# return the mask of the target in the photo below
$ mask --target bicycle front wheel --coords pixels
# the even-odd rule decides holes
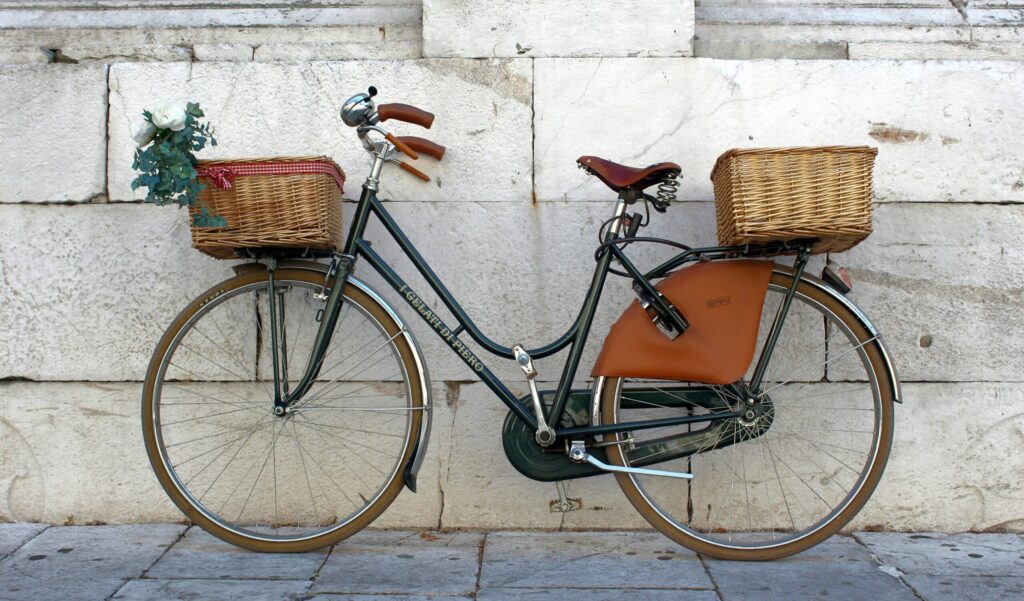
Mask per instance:
[[[802,279],[767,369],[761,395],[749,393],[746,380],[725,387],[695,383],[606,378],[601,384],[601,422],[619,423],[684,415],[696,416],[720,412],[745,414],[738,418],[614,435],[608,448],[609,462],[622,466],[656,465],[659,469],[693,473],[691,481],[647,475],[615,474],[631,503],[656,529],[683,545],[708,556],[738,560],[772,560],[805,550],[838,531],[862,508],[880,479],[892,444],[894,379],[880,342],[835,295]],[[765,301],[758,345],[759,351],[792,280],[792,274],[775,271]]]
[[[343,306],[318,376],[307,393],[282,416],[274,415],[273,340],[278,344],[280,388],[293,389],[307,364],[319,324],[320,303],[313,295],[322,289],[324,274],[303,270],[277,269],[272,290],[266,270],[243,274],[208,290],[182,312],[165,333],[152,357],[144,387],[142,412],[144,439],[152,467],[170,498],[194,522],[222,540],[257,551],[296,552],[323,547],[354,534],[378,517],[398,495],[403,485],[403,472],[417,446],[424,409],[423,377],[407,332],[375,296],[350,282],[343,291]],[[271,319],[271,294],[275,301],[276,319]]]

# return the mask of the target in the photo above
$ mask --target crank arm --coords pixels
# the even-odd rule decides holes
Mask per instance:
[[[682,479],[693,479],[693,473],[677,472],[644,468],[627,467],[610,465],[599,460],[587,452],[582,441],[572,441],[569,455],[572,460],[578,462],[585,462],[597,468],[607,472],[626,473],[645,475],[668,477]]]

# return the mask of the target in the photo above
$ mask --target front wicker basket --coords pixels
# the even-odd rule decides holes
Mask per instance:
[[[204,253],[220,259],[236,258],[247,249],[281,248],[326,250],[339,248],[342,243],[342,188],[344,173],[331,159],[321,156],[198,161],[199,180],[206,186],[199,195],[199,202],[190,209],[190,218],[206,207],[210,215],[223,217],[227,223],[226,228],[191,227],[193,246]],[[296,170],[305,172],[287,173]]]
[[[724,245],[734,245],[813,238],[820,240],[813,248],[814,253],[839,252],[849,249],[867,237],[872,232],[872,171],[877,149],[869,147],[845,147],[837,146],[730,150],[719,157],[711,175],[714,186],[719,242]]]

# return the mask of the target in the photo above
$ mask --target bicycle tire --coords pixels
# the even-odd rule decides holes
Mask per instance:
[[[348,402],[345,398],[357,399],[359,404],[367,404],[367,396],[358,397],[348,381],[326,379],[334,372],[324,369],[311,389],[295,406],[286,421],[272,416],[272,395],[263,399],[259,387],[267,388],[267,356],[263,322],[267,314],[258,298],[269,290],[268,273],[263,270],[256,270],[224,281],[203,293],[181,312],[163,335],[153,354],[144,385],[142,403],[142,425],[147,455],[162,487],[178,508],[194,523],[213,535],[234,545],[261,552],[303,552],[334,544],[361,530],[377,518],[395,500],[404,485],[403,474],[418,444],[425,405],[423,390],[426,377],[418,361],[411,337],[380,298],[349,281],[344,291],[343,311],[327,356],[350,340],[372,339],[375,334],[386,339],[386,345],[399,369],[400,382],[393,377],[381,379],[371,391],[381,393],[370,408],[335,405]],[[203,498],[218,483],[216,478],[203,495],[195,484],[190,488],[182,473],[184,461],[193,461],[194,457],[174,463],[175,455],[182,456],[180,450],[169,451],[170,426],[193,427],[187,422],[197,422],[211,428],[223,427],[212,420],[227,420],[224,414],[253,420],[250,414],[261,417],[250,425],[249,437],[236,447],[237,440],[222,451],[207,450],[199,454],[217,457],[198,472],[189,474],[194,480],[215,461],[220,461],[207,474],[220,470],[220,474],[241,472],[241,468],[230,467],[257,432],[264,433],[265,424],[273,424],[268,453],[254,480],[236,520],[226,516],[227,501],[220,512]],[[378,488],[370,495],[357,490],[364,504],[360,506],[334,478],[334,469],[346,478],[346,488],[357,477],[368,490],[374,489],[354,466],[343,464],[345,457],[359,459],[358,449],[375,447],[385,434],[394,437],[401,436],[401,444],[389,443],[395,459]],[[301,304],[324,285],[324,274],[302,269],[279,269],[275,272],[276,290],[280,301]],[[215,310],[238,306],[245,307],[249,292],[253,294],[255,311],[250,315],[255,322],[257,347],[249,356],[228,344],[251,334],[253,329],[212,317]],[[324,424],[344,412],[345,420],[360,419],[356,426],[379,415],[406,416],[403,425],[389,426],[393,432],[381,432],[367,426],[358,429],[346,426],[348,420]],[[182,367],[172,363],[180,348],[190,349],[183,361],[205,356],[183,343],[187,338],[194,345],[202,341],[209,356],[217,349],[218,359],[201,371],[192,364]],[[291,313],[283,311],[284,321],[300,324],[298,331],[290,332],[282,327],[282,345],[285,351],[298,353],[303,341],[300,332],[315,332],[315,322],[307,331],[300,327],[306,317],[297,318],[298,310]],[[196,419],[187,414],[179,420],[162,419],[175,412],[202,411],[192,408],[207,405],[221,407],[214,402],[225,403],[224,412],[202,414]],[[278,439],[283,457],[287,452],[290,470],[282,469],[282,478],[290,477],[300,483],[294,490],[278,485]],[[270,461],[270,452],[273,456],[273,519],[260,514],[269,512],[269,494],[260,483]],[[341,499],[326,480],[330,481],[356,508],[342,519],[332,513],[337,507],[323,506]],[[210,335],[196,326],[209,316],[206,330],[213,332],[214,328],[224,334],[223,343],[212,345],[191,334],[197,332],[210,339]],[[165,402],[164,388],[179,391],[193,389],[195,393],[189,402]],[[353,327],[346,330],[346,314],[369,325],[362,334]],[[257,375],[248,380],[244,370],[236,380],[222,381],[223,373],[237,374],[250,366]],[[309,506],[297,507],[299,491],[308,487]],[[255,455],[257,460],[234,487],[249,486],[248,479],[261,455]],[[289,421],[294,439],[294,449],[284,449]],[[195,442],[186,435],[175,434],[178,445]],[[291,506],[282,509],[283,500],[277,495],[291,493]],[[257,483],[261,488],[259,509],[253,500]],[[352,371],[348,364],[340,362],[331,369]],[[309,443],[317,439],[325,449],[302,444],[303,440]],[[204,386],[220,390],[214,400],[210,391],[198,387]],[[345,436],[361,436],[359,440],[348,438],[329,428],[341,428]],[[304,471],[305,483],[298,479],[299,463]],[[324,474],[310,480],[309,471]],[[178,380],[167,378],[168,373],[177,373]],[[312,464],[317,459],[322,460],[317,471]],[[293,361],[285,352],[285,366]],[[247,517],[245,511],[251,502],[253,507]],[[234,448],[230,460],[222,459]],[[329,452],[333,440],[336,452]],[[235,298],[243,301],[229,306]],[[370,466],[375,462],[362,458]],[[386,361],[381,358],[373,367]],[[337,400],[327,397],[340,394]],[[392,416],[391,421],[404,421]],[[318,508],[318,500],[325,502]]]
[[[816,442],[809,448],[792,442],[811,431],[782,430],[778,422],[784,410],[790,416],[801,416],[809,407],[792,407],[773,391],[771,402],[772,416],[765,433],[732,440],[720,447],[710,444],[707,450],[674,460],[681,471],[692,471],[695,479],[685,483],[687,498],[684,518],[665,508],[673,503],[672,499],[659,503],[652,491],[654,486],[644,484],[657,478],[621,473],[615,474],[619,485],[635,509],[656,529],[678,543],[703,555],[730,560],[773,560],[806,550],[836,533],[856,515],[868,500],[880,480],[891,449],[893,426],[893,403],[896,393],[891,383],[896,381],[879,338],[867,329],[859,316],[837,298],[837,294],[803,278],[797,288],[793,306],[803,305],[819,310],[826,320],[826,326],[835,325],[849,340],[868,376],[864,383],[871,386],[872,408],[836,406],[836,412],[847,411],[871,412],[873,424],[871,432],[870,451],[849,493],[821,519],[803,528],[797,528],[793,514],[794,508],[786,497],[786,479],[792,488],[801,489],[794,481],[801,479],[800,473],[785,462],[782,452],[785,445],[817,453],[807,453],[817,469],[829,464],[855,462],[841,459],[844,447],[832,442]],[[742,511],[738,519],[723,518],[718,523],[700,516],[711,493],[700,489],[702,479],[716,471],[715,466],[726,462],[730,449],[734,455],[743,452],[741,460],[728,467],[737,480],[743,479],[746,493],[746,517],[750,526],[748,530],[732,525],[744,521]],[[624,390],[629,391],[625,378],[608,377],[600,382],[600,416],[602,423],[614,423],[618,421]],[[771,529],[772,541],[767,541],[769,532],[763,532],[769,503],[765,500],[770,481],[776,480],[795,532],[786,532],[787,528]],[[759,496],[754,495],[754,502],[764,503],[763,514],[758,514],[758,507],[751,507],[750,492],[746,469],[750,462],[755,444],[760,444],[762,466],[766,450],[776,473],[767,472]],[[622,433],[605,438],[618,443],[607,448],[609,463],[619,466],[629,466],[630,445],[624,443],[632,434]],[[771,288],[777,292],[787,290],[793,277],[791,270],[777,268],[771,279]],[[785,383],[808,390],[831,386],[853,388],[862,382],[834,383],[823,377],[821,382]],[[739,499],[739,491],[730,483],[728,491],[715,499],[728,508],[733,491]],[[831,356],[826,350],[825,375],[830,361],[844,356],[838,344]],[[836,476],[821,474],[821,478],[832,485]],[[832,436],[853,436],[840,433],[848,430],[834,429]],[[707,512],[709,517],[713,508],[708,500]],[[694,503],[694,491],[698,491],[699,501]],[[739,475],[738,465],[742,465],[743,477]],[[858,424],[867,421],[862,417],[858,417]],[[812,485],[803,482],[807,488],[814,491]],[[792,476],[786,475],[786,468],[792,471]],[[667,464],[656,464],[661,469]],[[778,453],[779,462],[772,453]],[[754,541],[759,536],[765,540]]]

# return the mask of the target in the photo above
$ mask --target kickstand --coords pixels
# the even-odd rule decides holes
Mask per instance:
[[[549,508],[552,513],[565,513],[578,510],[582,506],[581,499],[571,499],[567,498],[566,494],[564,481],[556,481],[556,487],[558,495],[558,499],[549,502]]]

